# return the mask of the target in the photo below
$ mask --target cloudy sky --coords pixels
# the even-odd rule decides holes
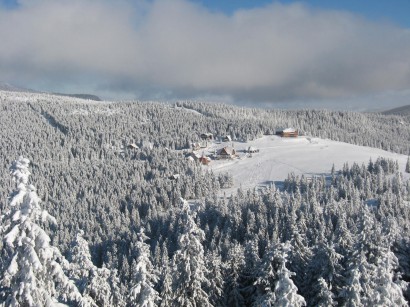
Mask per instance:
[[[236,0],[226,1],[208,0],[0,0],[0,80],[20,86],[47,91],[91,93],[110,99],[156,99],[160,100],[197,99],[232,102],[243,105],[304,107],[359,108],[373,109],[410,104],[410,20],[407,15],[410,10],[410,0],[354,0],[338,1],[324,0],[298,1]]]

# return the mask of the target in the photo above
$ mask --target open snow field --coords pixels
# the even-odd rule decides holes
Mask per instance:
[[[233,142],[217,144],[213,144],[208,148],[207,152],[212,153],[218,148],[233,145],[239,156],[239,158],[231,160],[213,160],[206,168],[211,170],[216,174],[226,172],[233,174],[234,183],[234,187],[230,189],[225,189],[226,194],[233,192],[240,186],[245,189],[252,188],[256,186],[268,185],[272,182],[280,182],[287,178],[288,174],[293,172],[296,175],[317,176],[330,174],[331,168],[334,163],[336,170],[341,169],[346,161],[351,165],[355,162],[360,164],[364,163],[367,164],[370,158],[374,161],[381,156],[399,161],[400,171],[404,172],[407,156],[389,152],[383,150],[323,139],[306,137],[290,138],[283,138],[276,136],[265,136],[261,138],[247,143]],[[260,149],[260,153],[254,153],[251,157],[243,151],[250,146]]]

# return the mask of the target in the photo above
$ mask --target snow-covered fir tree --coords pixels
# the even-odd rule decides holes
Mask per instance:
[[[161,296],[161,300],[159,306],[164,307],[172,306],[173,295],[172,282],[172,278],[169,264],[167,262],[166,264],[163,268],[162,278],[161,293],[160,291]]]
[[[72,245],[69,256],[70,264],[69,276],[75,281],[77,286],[84,298],[90,302],[90,304],[94,304],[97,306],[113,306],[111,305],[121,306],[125,304],[117,299],[119,282],[110,270],[104,266],[101,268],[96,267],[92,261],[88,243],[84,238],[84,233],[81,229],[77,234],[75,240]]]
[[[398,264],[397,258],[394,253],[389,250],[383,249],[381,256],[378,260],[378,264],[375,278],[376,278],[376,285],[373,291],[371,298],[371,305],[380,307],[385,306],[408,306],[408,305],[404,297],[403,291],[399,283],[397,282],[398,280],[394,271]]]
[[[1,254],[3,260],[0,274],[2,291],[1,297],[3,305],[10,306],[53,306],[59,302],[81,306],[88,305],[73,282],[65,274],[63,268],[69,266],[58,249],[50,244],[50,238],[41,226],[47,223],[55,223],[56,219],[41,208],[39,198],[33,185],[29,184],[29,160],[20,156],[13,164],[11,168],[11,173],[16,184],[16,188],[10,199],[9,206],[1,217],[1,232],[4,242]]]
[[[335,296],[332,292],[324,278],[320,277],[318,280],[317,284],[317,288],[319,288],[315,291],[318,293],[317,296],[317,302],[316,306],[321,307],[327,307],[336,306],[337,303],[334,301]]]
[[[88,242],[83,238],[84,233],[81,229],[76,235],[75,239],[70,250],[69,259],[70,263],[71,279],[75,280],[79,290],[83,292],[86,288],[89,281],[90,273],[95,267],[91,259],[91,255],[89,249]]]
[[[360,282],[361,274],[358,268],[356,267],[350,271],[349,278],[347,284],[341,292],[341,296],[345,299],[344,300],[343,306],[350,307],[360,307],[365,306],[363,302],[362,295],[363,289]]]
[[[210,281],[206,278],[208,270],[205,265],[205,258],[202,243],[205,237],[204,232],[197,225],[194,219],[196,213],[190,207],[186,200],[181,199],[181,205],[180,222],[181,232],[178,239],[178,248],[173,258],[174,291],[173,302],[173,306],[182,306],[186,307],[203,306],[211,306],[208,294],[204,290],[209,287]]]
[[[297,293],[298,290],[291,278],[295,273],[289,271],[286,266],[288,256],[291,248],[289,242],[277,244],[270,247],[263,260],[262,261],[259,271],[259,275],[255,283],[258,289],[256,298],[254,304],[256,306],[268,307],[279,306],[305,306],[306,304],[305,299]]]
[[[239,307],[245,306],[245,300],[241,292],[242,286],[239,281],[240,273],[244,269],[245,263],[244,254],[244,250],[242,246],[234,242],[229,248],[227,259],[224,272],[225,277],[224,294],[224,301],[226,306],[230,306]]]
[[[274,306],[276,299],[275,292],[275,283],[277,279],[277,274],[278,264],[275,251],[276,247],[272,245],[265,254],[261,262],[256,281],[255,280],[256,292],[254,302],[254,306]]]
[[[306,305],[305,299],[297,293],[298,289],[294,284],[291,278],[294,273],[289,271],[286,266],[288,256],[291,248],[289,242],[280,244],[277,251],[279,262],[279,267],[276,273],[276,280],[273,294],[274,300],[272,306],[289,307],[293,306],[297,307]]]
[[[154,287],[158,280],[158,275],[154,268],[150,259],[150,250],[148,245],[146,242],[149,238],[145,235],[143,226],[141,227],[138,236],[138,240],[136,243],[136,247],[138,255],[135,261],[136,264],[133,273],[132,271],[133,276],[132,285],[128,298],[128,305],[138,307],[152,307],[157,306],[160,300],[158,292],[154,288]]]

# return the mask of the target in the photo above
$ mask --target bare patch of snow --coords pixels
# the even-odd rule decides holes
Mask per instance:
[[[180,110],[186,112],[200,116],[202,116],[204,115],[199,112],[195,110],[183,107],[174,106],[173,108],[176,110]]]

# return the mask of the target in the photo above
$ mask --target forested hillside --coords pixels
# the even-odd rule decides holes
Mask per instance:
[[[410,291],[407,283],[410,279],[410,182],[396,161],[381,158],[364,165],[353,164],[320,177],[308,178],[291,175],[283,179],[283,188],[271,187],[264,190],[239,190],[233,195],[219,196],[230,176],[216,176],[197,163],[186,159],[192,143],[199,141],[201,133],[210,132],[217,136],[228,135],[239,142],[274,133],[278,127],[297,127],[302,134],[379,148],[407,155],[410,150],[410,117],[346,112],[305,110],[295,111],[248,109],[228,105],[187,102],[168,104],[153,102],[94,102],[73,98],[41,94],[0,91],[0,161],[1,269],[0,302],[7,306],[16,301],[23,305],[45,305],[52,300],[82,306],[406,306]],[[35,289],[27,286],[34,279],[44,292],[34,295]],[[39,260],[32,268],[28,263],[38,256]],[[21,155],[29,160],[22,159],[14,162]]]

